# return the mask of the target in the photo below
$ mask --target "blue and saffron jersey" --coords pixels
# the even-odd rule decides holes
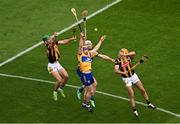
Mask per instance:
[[[95,52],[91,55],[91,53],[93,52],[89,51],[88,52],[86,55],[83,51],[82,53],[77,55],[79,64],[78,66],[80,67],[81,72],[88,72],[92,70],[92,61],[93,57],[97,56],[98,54],[99,53]]]

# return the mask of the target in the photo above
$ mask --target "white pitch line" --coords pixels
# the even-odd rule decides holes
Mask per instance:
[[[45,83],[54,84],[54,82],[52,81],[44,80],[35,78],[20,76],[16,75],[12,75],[8,74],[0,73],[0,76],[14,78],[27,80],[41,82]],[[108,93],[107,93],[100,91],[95,91],[98,93],[103,95],[108,96],[119,99],[126,101],[129,101],[129,99],[121,96],[115,95]],[[164,109],[162,108],[156,108],[156,110],[166,113],[170,115],[172,115],[179,118],[180,116],[180,114],[175,113]],[[136,105],[137,104],[144,106],[148,106],[146,104],[138,101],[136,101]],[[78,86],[72,85],[67,84],[66,86],[73,88],[76,88],[77,90]]]
[[[1,67],[6,64],[13,61],[14,60],[27,53],[36,48],[42,44],[43,44],[43,41],[40,41],[40,42],[24,50],[12,57],[8,59],[1,63],[0,62],[0,67]],[[117,0],[109,4],[95,12],[88,16],[87,19],[89,19],[95,16],[111,7],[116,4],[122,1],[123,0]],[[65,28],[62,30],[58,32],[58,35],[62,34],[67,31],[76,26],[77,25],[79,24],[77,23],[81,23],[83,22],[82,18],[80,21],[73,24],[66,28]]]

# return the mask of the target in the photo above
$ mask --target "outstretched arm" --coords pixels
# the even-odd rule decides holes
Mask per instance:
[[[102,43],[106,38],[106,35],[105,35],[101,36],[101,37],[97,45],[93,48],[92,53],[92,54],[96,52],[97,52],[100,47]]]
[[[76,37],[74,36],[70,37],[72,38],[65,39],[58,41],[58,44],[62,44],[63,45],[67,44],[72,41],[76,39]]]
[[[56,32],[54,32],[54,41],[58,42],[58,44],[64,44],[62,45],[67,44],[71,41],[75,40],[76,38],[76,36],[72,36],[71,38],[65,39],[58,41],[58,33]]]
[[[78,50],[78,54],[81,54],[83,49],[84,41],[84,33],[82,31],[80,34],[79,46]]]
[[[126,56],[131,56],[129,57],[134,58],[136,53],[134,52],[136,51],[132,51],[126,54],[123,55]]]
[[[98,57],[102,58],[101,59],[109,61],[114,63],[115,61],[115,60],[108,56],[103,54],[98,54]]]

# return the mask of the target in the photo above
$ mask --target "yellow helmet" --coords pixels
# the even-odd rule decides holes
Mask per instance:
[[[124,48],[123,47],[120,51],[124,53],[125,54],[127,54],[129,52],[128,49]]]

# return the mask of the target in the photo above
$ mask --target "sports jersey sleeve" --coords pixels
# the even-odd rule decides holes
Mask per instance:
[[[92,58],[98,56],[99,53],[98,52],[94,52],[90,51],[90,54]]]
[[[98,54],[98,52],[94,52],[92,56],[92,57],[96,57]]]
[[[58,41],[56,40],[54,41],[56,45],[58,45]]]
[[[119,60],[117,59],[115,59],[115,65],[119,65]]]

